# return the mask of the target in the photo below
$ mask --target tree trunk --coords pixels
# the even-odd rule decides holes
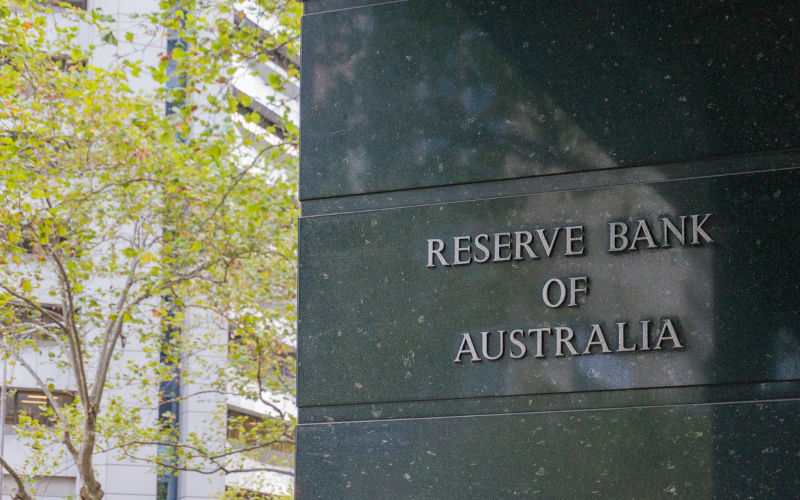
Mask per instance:
[[[83,431],[84,437],[79,454],[76,461],[79,474],[83,483],[80,493],[81,500],[102,500],[104,496],[104,492],[101,485],[97,480],[95,476],[92,460],[96,437],[96,419],[97,413],[94,406],[89,405],[86,411],[86,418]]]
[[[17,491],[12,498],[15,500],[33,500],[31,496],[26,492],[25,486],[20,477],[14,469],[0,456],[0,466],[3,466],[0,469],[0,474],[2,474],[4,469],[6,470],[17,485]]]
[[[95,484],[90,488],[85,485],[81,488],[80,495],[81,500],[102,500],[104,496],[104,492],[101,487],[99,483],[95,482]]]

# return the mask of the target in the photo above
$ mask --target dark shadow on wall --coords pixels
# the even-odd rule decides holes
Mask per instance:
[[[303,27],[309,35],[303,46],[307,72],[303,83],[303,198],[397,189],[689,159],[800,146],[800,96],[795,85],[800,77],[798,23],[800,6],[786,1],[765,7],[712,3],[655,7],[649,4],[581,5],[564,1],[533,9],[528,1],[410,1],[308,16]]]

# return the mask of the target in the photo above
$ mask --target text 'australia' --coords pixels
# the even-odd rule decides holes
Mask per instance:
[[[559,357],[646,351],[661,351],[665,348],[674,350],[684,348],[676,324],[670,319],[661,319],[660,321],[642,320],[632,327],[626,322],[617,322],[614,331],[605,331],[600,324],[592,324],[586,329],[576,329],[566,326],[524,328],[508,330],[484,331],[475,334],[467,333],[460,334],[460,344],[454,360],[455,364],[465,361],[477,362],[486,361],[496,361],[506,357],[510,359]]]

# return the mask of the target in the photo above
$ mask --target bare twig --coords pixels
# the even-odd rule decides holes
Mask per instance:
[[[24,484],[21,478],[17,472],[0,456],[0,464],[9,474],[17,485],[17,491],[14,497],[15,500],[32,500],[32,497],[28,494]]]
[[[26,370],[46,396],[54,413],[58,419],[63,431],[62,441],[65,445],[72,456],[77,457],[78,453],[77,449],[73,445],[69,429],[69,423],[63,414],[56,398],[52,393],[48,386],[41,378],[37,372],[17,351],[13,349],[0,337],[0,346],[7,352]]]

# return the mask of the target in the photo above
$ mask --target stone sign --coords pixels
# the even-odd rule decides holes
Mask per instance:
[[[797,300],[775,301],[800,284],[800,269],[794,254],[781,254],[800,217],[800,198],[789,186],[800,186],[799,171],[789,170],[557,192],[303,218],[301,225],[301,348],[302,362],[315,376],[300,379],[299,403],[335,404],[546,393],[800,379],[800,345],[795,337]],[[792,346],[790,362],[779,371],[770,360],[780,358],[780,351]],[[753,314],[753,307],[768,306],[770,314]]]
[[[798,3],[779,3],[767,9],[727,5],[582,6],[569,1],[535,6],[526,1],[426,1],[306,0],[303,59],[299,308],[297,498],[480,498],[667,497],[788,497],[800,490],[800,450],[795,437],[800,428],[800,126]]]

